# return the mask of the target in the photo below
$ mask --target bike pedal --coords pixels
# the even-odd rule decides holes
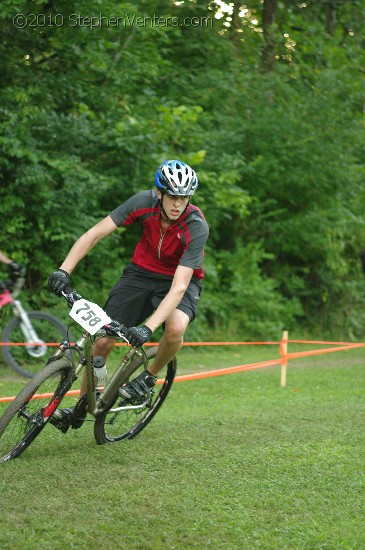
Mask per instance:
[[[81,418],[73,418],[70,425],[67,427],[71,427],[73,429],[77,429],[81,428],[81,427],[86,419],[85,417]]]
[[[51,418],[49,422],[63,433],[66,433],[70,427],[70,424],[66,425],[64,422]]]

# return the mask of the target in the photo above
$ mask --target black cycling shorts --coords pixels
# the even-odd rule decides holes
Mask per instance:
[[[104,307],[105,310],[111,318],[129,327],[140,325],[149,317],[158,306],[170,289],[172,281],[172,277],[151,272],[133,264],[129,264],[124,270],[121,277],[109,293],[109,297]],[[202,288],[202,284],[200,279],[193,277],[182,299],[177,308],[187,314],[191,323],[194,320],[200,295]]]

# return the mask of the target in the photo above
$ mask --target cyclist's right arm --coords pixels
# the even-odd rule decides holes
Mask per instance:
[[[91,228],[78,239],[73,246],[62,264],[59,268],[65,271],[70,275],[77,265],[99,241],[117,229],[117,226],[109,215],[101,221]]]
[[[0,262],[4,263],[5,264],[10,265],[12,262],[12,260],[2,252],[0,250]]]

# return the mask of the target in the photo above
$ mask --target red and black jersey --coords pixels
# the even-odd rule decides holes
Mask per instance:
[[[137,222],[143,224],[143,232],[140,240],[136,247],[132,260],[133,263],[147,270],[164,275],[173,276],[178,265],[194,268],[193,276],[201,279],[204,276],[202,266],[204,251],[204,247],[208,237],[209,231],[208,225],[200,209],[190,203],[185,211],[176,222],[172,223],[163,234],[161,230],[161,216],[159,198],[154,190],[140,192],[130,198],[110,213],[111,218],[118,227],[126,226]]]

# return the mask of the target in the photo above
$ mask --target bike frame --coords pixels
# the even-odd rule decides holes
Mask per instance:
[[[70,427],[75,429],[80,428],[84,421],[94,422],[94,436],[99,445],[135,438],[154,417],[169,393],[176,371],[176,357],[168,363],[165,379],[160,381],[159,388],[146,391],[142,398],[129,401],[119,396],[119,388],[136,376],[138,370],[147,369],[149,361],[156,357],[156,346],[148,350],[141,346],[137,348],[129,347],[121,361],[103,388],[97,386],[93,361],[93,346],[98,339],[106,337],[129,344],[127,337],[128,330],[124,325],[112,320],[98,305],[88,301],[70,289],[67,294],[62,293],[71,309],[70,315],[82,329],[82,335],[76,343],[70,343],[70,339],[67,335],[54,355],[49,358],[44,368],[35,375],[14,399],[0,418],[0,462],[6,462],[20,456],[41,432],[48,422],[63,433],[67,432]],[[73,408],[73,417],[57,415],[57,410],[65,396],[76,392],[69,392],[81,373],[86,377],[86,391],[79,398]],[[45,406],[37,400],[42,398],[50,399]],[[85,310],[90,310],[94,316],[85,318]],[[85,412],[89,413],[92,418],[85,418]]]
[[[34,328],[26,311],[19,300],[15,300],[14,298],[19,292],[22,285],[22,281],[20,281],[17,287],[12,294],[8,289],[4,289],[0,296],[0,309],[10,303],[14,317],[18,316],[21,320],[20,327],[23,334],[26,345],[27,352],[33,357],[37,358],[42,357],[47,353],[46,347],[41,345],[44,343],[38,336]]]
[[[119,389],[120,385],[120,375],[127,364],[132,360],[135,355],[139,355],[143,360],[144,367],[147,368],[147,358],[143,347],[137,348],[130,348],[128,352],[123,357],[118,368],[114,372],[104,388],[100,396],[97,396],[97,388],[94,375],[92,348],[92,342],[89,333],[85,332],[81,338],[74,344],[70,344],[66,341],[60,345],[59,350],[55,353],[54,357],[59,357],[62,355],[67,355],[68,350],[77,352],[80,359],[74,370],[75,379],[78,378],[84,369],[86,374],[86,391],[88,407],[88,412],[95,417],[100,413],[104,411],[104,404],[108,402],[109,396]],[[141,408],[141,404],[137,405],[125,406],[115,409],[110,409],[111,414],[119,410],[136,409]]]

